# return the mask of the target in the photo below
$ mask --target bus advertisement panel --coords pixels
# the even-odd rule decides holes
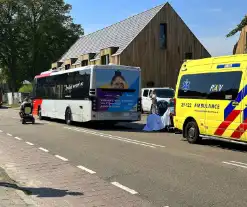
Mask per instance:
[[[105,70],[95,69],[96,79],[96,91],[98,99],[97,111],[120,112],[137,112],[137,106],[139,97],[140,85],[140,70],[121,70],[103,69]]]

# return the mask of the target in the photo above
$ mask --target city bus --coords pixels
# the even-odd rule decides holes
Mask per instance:
[[[140,91],[141,87],[141,70],[139,67],[135,67],[119,65],[93,65],[61,71],[50,71],[44,72],[34,77],[33,96],[33,114],[39,116],[39,120],[45,117],[64,120],[66,124],[71,124],[71,122],[79,122],[100,121],[105,123],[128,122],[132,122],[141,120],[141,95]]]

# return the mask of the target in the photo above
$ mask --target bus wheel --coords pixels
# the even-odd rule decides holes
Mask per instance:
[[[199,135],[199,129],[197,123],[195,121],[191,121],[187,123],[185,128],[186,138],[187,139],[189,143],[194,144],[198,143],[200,142],[202,138]]]
[[[71,118],[71,109],[69,108],[68,107],[65,113],[65,121],[67,125],[71,125],[71,121],[72,123]]]
[[[42,120],[43,119],[42,115],[41,108],[38,109],[38,114],[39,120]]]

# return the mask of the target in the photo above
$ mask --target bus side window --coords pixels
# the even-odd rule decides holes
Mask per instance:
[[[82,100],[87,99],[89,98],[90,80],[90,70],[85,70],[81,71],[75,72],[74,86],[75,86],[72,90],[72,99],[80,99]]]

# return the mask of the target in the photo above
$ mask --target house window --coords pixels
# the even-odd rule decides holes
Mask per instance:
[[[70,64],[66,64],[68,65],[65,65],[65,70],[71,69],[70,68]]]
[[[105,56],[101,56],[101,64],[104,65],[108,65],[110,62],[109,55],[103,55]]]
[[[81,61],[81,66],[87,66],[88,64],[88,60],[85,60]]]
[[[192,59],[193,58],[193,54],[191,53],[185,53],[185,59],[187,60],[188,59]]]
[[[166,23],[162,23],[161,25],[160,23],[160,46],[162,49],[166,49],[167,47],[167,25]]]

